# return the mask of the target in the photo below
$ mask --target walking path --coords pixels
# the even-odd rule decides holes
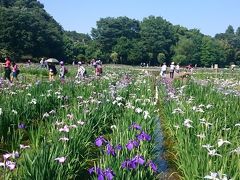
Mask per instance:
[[[153,68],[149,67],[150,68],[139,68],[134,70],[136,70],[146,72],[146,71],[151,73],[157,76],[161,75],[160,74],[160,68],[155,68],[157,67]],[[185,78],[186,75],[190,75],[193,73],[189,72],[186,72],[183,70],[178,73],[174,72],[174,79],[181,78],[179,77]],[[167,76],[165,77],[170,79],[170,75],[168,72],[166,75]]]

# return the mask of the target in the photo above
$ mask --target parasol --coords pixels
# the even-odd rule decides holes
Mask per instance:
[[[58,63],[60,62],[56,59],[54,58],[50,58],[48,59],[44,62],[51,63]]]

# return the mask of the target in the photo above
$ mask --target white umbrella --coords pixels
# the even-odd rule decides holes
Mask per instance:
[[[50,58],[48,59],[44,62],[51,63],[58,63],[60,62],[56,59],[54,58]]]

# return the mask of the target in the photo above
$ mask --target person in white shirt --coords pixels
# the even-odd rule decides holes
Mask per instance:
[[[76,78],[79,78],[80,79],[84,77],[86,72],[85,68],[83,67],[81,62],[78,62],[78,68]]]
[[[178,63],[176,66],[176,72],[179,73],[180,71],[180,67]]]
[[[44,68],[44,58],[41,58],[40,63],[40,67],[43,68]]]
[[[172,78],[173,80],[174,74],[175,66],[173,61],[170,66],[170,78]]]
[[[64,62],[62,60],[60,63],[59,76],[62,83],[65,81],[65,76],[68,72],[67,68],[64,66]]]
[[[162,63],[164,64],[162,65],[160,74],[163,78],[164,77],[166,76],[166,72],[167,68],[166,63]]]

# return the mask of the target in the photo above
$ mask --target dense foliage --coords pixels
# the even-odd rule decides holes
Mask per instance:
[[[13,4],[5,3],[5,1],[1,1],[0,14],[0,50],[1,54],[8,54],[13,57],[20,58],[25,56],[30,57],[52,56],[59,57],[64,55],[63,48],[63,32],[62,28],[52,17],[47,14],[43,8],[42,4],[35,0],[17,0],[11,2]],[[5,6],[3,5],[8,4]]]
[[[235,31],[231,24],[226,30],[226,32],[217,34],[213,37],[204,35],[197,29],[188,29],[178,25],[174,25],[161,17],[149,16],[140,21],[126,17],[113,17],[101,18],[96,23],[96,28],[92,28],[91,35],[69,31],[64,31],[62,27],[44,10],[44,6],[36,0],[0,0],[0,57],[2,58],[8,55],[15,58],[17,60],[29,58],[52,57],[60,58],[70,62],[74,60],[88,61],[93,58],[99,58],[106,62],[129,64],[139,64],[143,62],[155,65],[165,61],[169,64],[172,60],[183,65],[190,64],[196,64],[200,66],[210,66],[217,62],[221,67],[232,63],[240,64],[240,27]]]

